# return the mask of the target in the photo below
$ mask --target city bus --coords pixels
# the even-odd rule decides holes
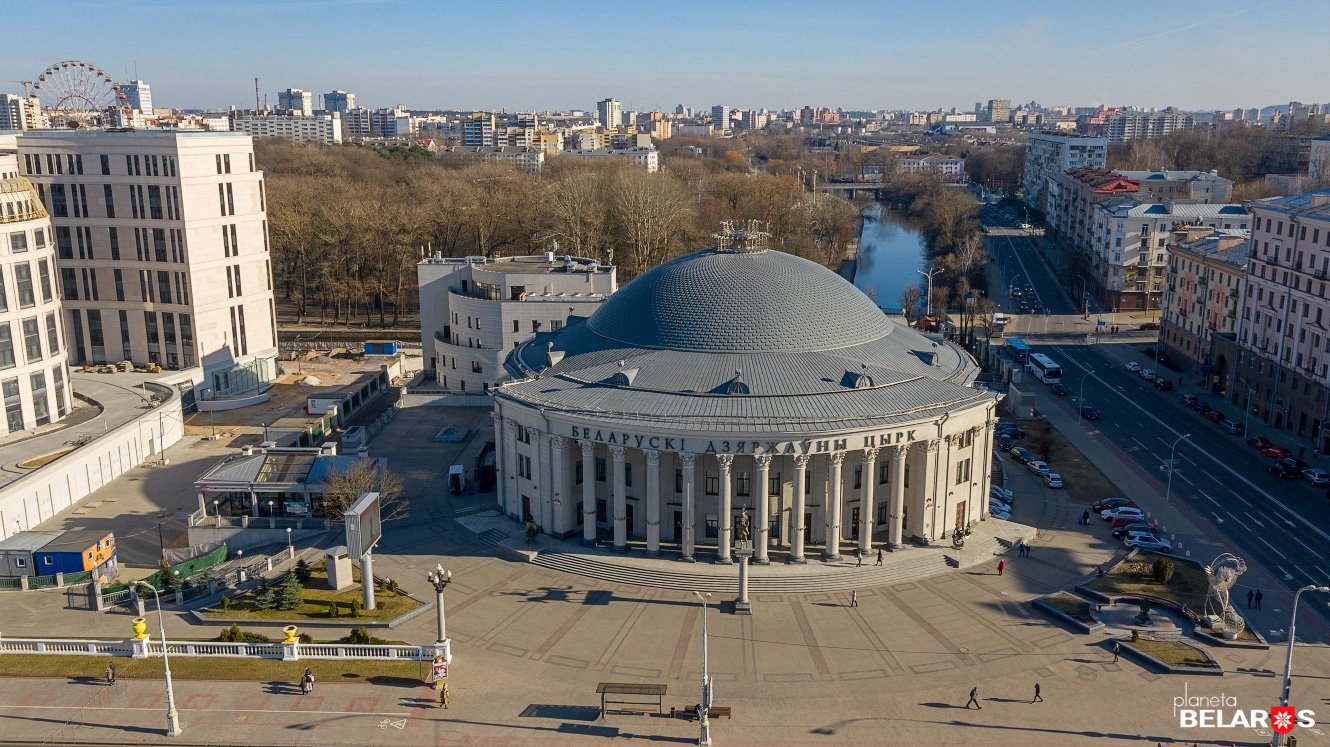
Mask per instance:
[[[1061,383],[1062,375],[1062,367],[1043,353],[1032,353],[1030,357],[1029,368],[1039,380],[1047,384]]]
[[[1012,337],[1007,339],[1007,345],[1016,363],[1023,365],[1027,363],[1031,350],[1029,345],[1025,343],[1020,338]]]

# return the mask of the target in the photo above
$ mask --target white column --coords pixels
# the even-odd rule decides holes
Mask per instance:
[[[890,549],[897,550],[902,547],[903,529],[903,516],[905,485],[905,464],[908,451],[908,444],[888,447],[891,458],[890,477],[890,496],[888,508],[889,519],[888,542]]]
[[[552,534],[559,535],[571,530],[573,526],[566,526],[566,518],[569,514],[564,508],[565,502],[571,502],[567,481],[566,448],[570,440],[562,436],[553,435],[548,438],[551,458],[551,482],[546,491],[549,495],[550,519],[545,529]]]
[[[920,449],[925,457],[925,464],[922,477],[926,482],[924,493],[924,520],[921,531],[922,535],[931,542],[938,533],[937,527],[938,521],[937,513],[946,495],[946,476],[938,474],[938,468],[940,463],[941,439],[933,439],[919,444]],[[941,521],[945,522],[946,518],[942,517]],[[927,506],[931,503],[931,509]]]
[[[733,491],[732,476],[733,454],[718,454],[717,459],[719,470],[719,525],[717,555],[717,563],[732,563],[731,551],[732,543],[732,495]]]
[[[799,454],[794,456],[795,468],[793,498],[790,517],[790,562],[797,563],[805,563],[804,548],[805,480],[809,464],[810,456],[806,454]]]
[[[878,448],[865,448],[862,453],[862,477],[860,495],[860,508],[858,549],[866,555],[872,551],[872,532],[874,524],[875,502],[875,494]]]
[[[613,495],[612,507],[613,515],[613,540],[615,548],[622,550],[626,549],[627,537],[626,514],[626,492],[624,464],[626,451],[624,446],[610,446],[610,450],[613,460],[613,473],[612,477]]]
[[[527,437],[537,456],[533,480],[532,499],[534,503],[531,508],[532,518],[543,531],[548,532],[551,526],[548,520],[552,497],[550,473],[550,445],[544,437],[544,431],[536,428],[527,428]]]
[[[657,556],[660,551],[660,523],[661,519],[660,502],[660,452],[656,450],[644,450],[647,468],[646,521],[646,539],[648,555]]]
[[[518,425],[515,421],[505,419],[504,424],[504,436],[503,454],[505,461],[504,469],[506,480],[505,496],[506,502],[504,509],[507,514],[520,520],[520,499],[517,483],[516,454],[516,437]]]
[[[979,476],[979,488],[978,495],[975,499],[980,503],[975,507],[981,520],[985,520],[989,514],[991,482],[991,465],[986,457],[992,453],[994,433],[996,420],[990,422],[980,429],[983,439],[982,449],[974,454],[973,458],[976,470],[983,466],[987,466]]]
[[[696,454],[684,452],[679,454],[683,478],[682,517],[681,559],[688,562],[694,562],[695,544],[695,522],[696,508],[694,504],[695,496],[695,470]]]
[[[582,498],[583,528],[583,540],[588,544],[594,544],[597,538],[596,513],[595,466],[594,456],[595,452],[595,442],[584,440],[578,441],[581,452],[583,469]]]
[[[496,473],[495,477],[496,503],[500,510],[506,512],[508,487],[506,479],[507,475],[506,458],[507,450],[504,437],[503,417],[496,411],[491,413],[495,445],[495,461]]]
[[[757,491],[756,500],[756,515],[753,520],[752,535],[754,539],[754,564],[769,564],[769,519],[770,511],[768,486],[770,465],[772,458],[769,454],[759,454],[754,456],[755,474],[753,489]]]
[[[829,466],[828,487],[824,510],[826,535],[823,559],[827,561],[840,561],[840,542],[843,505],[842,474],[842,466],[845,456],[845,452],[834,452],[829,455]]]

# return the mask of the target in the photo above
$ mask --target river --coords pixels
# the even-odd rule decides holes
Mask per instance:
[[[882,204],[876,204],[865,211],[854,283],[888,313],[901,313],[901,294],[907,287],[920,284],[922,277],[917,271],[925,268],[925,241],[916,222],[900,212]]]

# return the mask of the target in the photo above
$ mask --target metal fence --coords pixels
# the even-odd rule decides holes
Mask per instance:
[[[427,646],[350,644],[291,644],[295,657],[303,659],[349,659],[432,661],[436,649]],[[112,656],[133,656],[134,643],[127,641],[64,639],[0,638],[0,653],[13,654]],[[165,648],[173,656],[283,659],[289,645],[280,643],[181,642],[168,642]],[[145,647],[149,656],[161,656],[164,649],[161,641],[149,640]]]

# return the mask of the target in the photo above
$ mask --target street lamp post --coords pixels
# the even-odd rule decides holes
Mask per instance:
[[[164,666],[167,700],[167,736],[178,736],[182,731],[182,726],[179,715],[175,705],[172,680],[169,662],[169,654],[164,624],[164,620],[160,595],[157,588],[145,582],[140,582],[139,587],[150,589],[156,598]]]
[[[700,693],[699,714],[700,732],[698,745],[711,745],[710,734],[709,713],[712,695],[708,666],[708,635],[706,610],[709,605],[707,600],[712,595],[693,592],[703,604],[703,613],[702,617],[703,625],[701,689]]]
[[[1247,390],[1247,396],[1244,405],[1243,435],[1246,436],[1247,434],[1251,409],[1251,398],[1255,391],[1248,381],[1240,377],[1236,379],[1236,383],[1241,383]]]
[[[269,522],[270,528],[275,528],[275,516],[274,509],[275,501],[270,499],[267,503],[269,511]]]
[[[1087,378],[1095,372],[1092,370],[1087,370],[1083,376],[1080,383],[1078,399],[1078,421],[1082,419],[1085,406],[1084,393],[1084,386]]]
[[[916,269],[916,272],[927,278],[928,282],[927,287],[926,315],[931,317],[932,307],[932,294],[933,276],[941,272],[941,269],[931,270],[927,271]]]
[[[436,564],[436,568],[427,574],[427,579],[436,591],[436,620],[437,626],[436,655],[441,655],[445,662],[451,662],[450,642],[446,635],[446,629],[444,599],[444,591],[452,579],[453,574],[450,570],[445,571],[440,564]]]
[[[1300,597],[1303,592],[1314,591],[1325,593],[1330,593],[1330,587],[1311,585],[1307,585],[1297,590],[1292,607],[1290,623],[1287,638],[1288,643],[1287,647],[1285,667],[1280,702],[1280,706],[1288,706],[1291,683],[1291,671],[1293,648],[1296,638],[1295,632],[1297,608]],[[1283,736],[1276,731],[1271,742],[1272,747],[1279,747],[1283,742]]]
[[[286,532],[288,539],[288,553],[290,558],[293,559],[295,558],[292,537],[292,527],[286,527]]]
[[[1176,469],[1176,448],[1181,441],[1189,438],[1191,434],[1185,434],[1174,441],[1172,446],[1169,464],[1168,475],[1165,498],[1167,504],[1171,494],[1171,485],[1173,474]]]

